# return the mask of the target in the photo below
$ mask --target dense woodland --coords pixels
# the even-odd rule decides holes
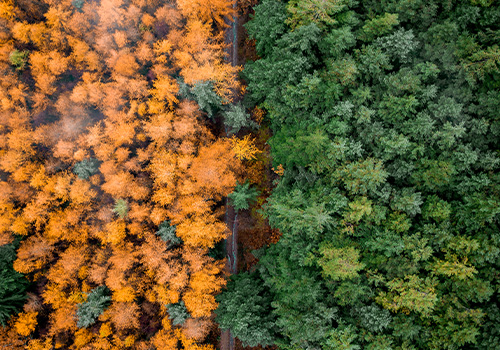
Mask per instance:
[[[276,345],[281,349],[333,350],[500,349],[500,3],[494,0],[262,0],[246,27],[261,59],[247,63],[242,75],[248,84],[247,103],[263,107],[273,133],[270,143],[274,166],[281,175],[263,212],[282,235],[278,243],[254,252],[260,263],[249,272],[234,276],[218,299],[217,321],[248,345]]]
[[[226,63],[224,32],[235,10],[229,0],[0,0],[0,303],[0,348],[35,350],[70,349],[169,349],[210,350],[216,347],[217,326],[229,330],[247,346],[270,346],[288,350],[425,350],[500,350],[500,3],[496,0],[260,0],[246,28],[250,39],[242,50],[256,51],[243,70]],[[215,249],[230,233],[224,221],[226,203],[238,214],[254,217],[255,229],[245,236],[245,271],[226,280],[224,254]],[[240,1],[240,10],[254,4],[254,0]],[[245,99],[234,98],[245,91]]]
[[[223,271],[225,261],[213,259],[212,248],[230,233],[224,222],[224,202],[239,180],[243,184],[242,162],[250,149],[248,141],[215,136],[214,115],[223,113],[229,134],[250,123],[242,105],[231,105],[231,96],[242,89],[237,78],[238,68],[225,63],[223,35],[226,17],[232,15],[232,2],[224,0],[41,0],[1,0],[0,5],[0,277],[0,348],[37,350],[48,349],[214,349],[214,345],[206,343],[206,336],[214,327],[212,314],[216,306],[215,295],[226,283]]]

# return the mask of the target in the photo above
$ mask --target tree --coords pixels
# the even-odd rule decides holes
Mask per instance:
[[[156,233],[156,235],[160,237],[163,241],[168,242],[169,247],[180,245],[183,241],[178,237],[176,235],[176,226],[171,224],[169,220],[166,220],[159,225],[159,229]]]
[[[26,290],[28,286],[28,281],[24,276],[13,269],[12,263],[16,258],[15,246],[18,244],[12,243],[0,246],[0,323],[4,328],[7,324],[7,322],[12,315],[19,312],[26,299]]]
[[[168,313],[173,325],[182,325],[190,316],[187,310],[183,301],[179,301],[181,302],[166,305]]]
[[[255,14],[249,22],[244,25],[248,32],[250,37],[256,40],[256,49],[258,54],[262,56],[266,56],[271,53],[275,43],[286,30],[285,20],[287,16],[286,5],[282,2],[274,0],[264,0],[254,7]]]
[[[89,158],[76,163],[75,164],[73,168],[73,172],[80,178],[85,180],[89,178],[91,176],[97,173],[99,169],[100,163],[97,159],[93,158]]]
[[[108,289],[104,286],[100,286],[91,290],[87,295],[87,299],[85,302],[78,304],[77,317],[77,326],[80,328],[86,328],[95,323],[97,319],[104,311],[108,307],[111,297],[107,295]]]
[[[26,65],[28,61],[28,57],[29,53],[27,50],[23,51],[13,50],[9,55],[9,60],[12,65],[13,66],[18,70],[24,70]]]
[[[248,209],[251,202],[256,200],[258,193],[256,189],[250,186],[250,182],[246,182],[243,184],[237,184],[234,190],[228,197],[231,201],[232,204],[236,211]]]
[[[216,321],[221,329],[229,329],[234,336],[241,340],[244,346],[266,346],[273,345],[277,336],[276,332],[275,317],[272,313],[272,308],[271,304],[272,298],[269,289],[264,286],[264,282],[257,272],[251,273],[246,272],[231,276],[225,291],[216,298],[219,305],[215,312],[216,314]]]
[[[222,101],[220,97],[216,94],[213,88],[213,82],[209,81],[197,81],[191,89],[191,93],[194,99],[198,103],[200,110],[201,110],[207,113],[210,118],[214,117],[215,113],[222,107]]]
[[[344,10],[349,2],[345,0],[337,0],[325,2],[326,1],[310,0],[291,0],[288,4],[287,9],[291,16],[286,22],[293,28],[303,25],[307,25],[313,22],[320,26],[327,25],[332,25],[336,23],[336,20],[334,15]]]
[[[236,133],[242,128],[246,127],[257,128],[259,124],[257,124],[250,119],[250,115],[246,112],[244,107],[240,103],[235,105],[230,105],[229,108],[222,113],[224,118],[224,124],[227,130],[228,128],[228,135]]]
[[[127,201],[123,199],[117,199],[113,208],[113,212],[115,213],[122,219],[126,217],[129,209]]]

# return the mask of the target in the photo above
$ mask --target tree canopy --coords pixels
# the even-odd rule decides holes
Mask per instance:
[[[274,319],[272,326],[278,331],[273,343],[283,349],[500,349],[496,327],[490,327],[498,318],[498,301],[500,257],[500,168],[499,147],[500,65],[498,59],[500,5],[490,1],[393,0],[387,1],[292,1],[264,0],[255,7],[255,15],[246,26],[261,58],[246,65],[243,72],[251,99],[266,111],[273,133],[270,143],[274,167],[284,170],[264,209],[271,225],[282,233],[280,241],[265,250],[256,269],[272,299],[270,309],[237,316],[228,326],[236,333],[249,317]],[[257,281],[247,279],[244,286],[231,285],[221,298],[224,303],[258,287]],[[228,316],[222,308],[221,320]]]

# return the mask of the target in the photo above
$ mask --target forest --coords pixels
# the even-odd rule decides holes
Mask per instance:
[[[281,167],[282,173],[263,209],[272,227],[281,231],[280,241],[253,252],[260,262],[248,271],[234,276],[218,298],[217,320],[223,328],[229,328],[245,345],[274,345],[280,349],[333,350],[500,349],[500,3],[494,0],[261,0],[246,28],[260,58],[245,65],[242,75],[248,86],[246,100],[263,108],[273,134],[269,142],[274,168]]]
[[[225,62],[223,34],[225,19],[234,12],[230,1],[179,0],[175,1],[143,0],[1,0],[0,5],[0,221],[0,347],[7,349],[176,349],[208,350],[216,347],[206,339],[215,326],[212,315],[217,305],[215,296],[225,284],[224,261],[212,251],[229,233],[224,222],[224,200],[244,178],[245,143],[237,138],[221,137],[213,119],[215,114],[226,113],[225,128],[235,132],[249,121],[243,107],[232,103],[234,92],[242,89],[238,79],[239,68]]]
[[[500,350],[500,19],[500,2],[493,0],[0,0],[0,317],[0,348],[31,350],[74,349],[93,350],[139,349],[234,350],[221,341],[221,331],[230,331],[238,348],[294,350]],[[239,227],[237,274],[229,275],[225,243]],[[239,66],[228,60],[230,41],[238,40]],[[239,16],[244,23],[238,36],[229,29]]]

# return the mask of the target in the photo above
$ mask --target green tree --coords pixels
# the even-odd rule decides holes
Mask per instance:
[[[72,0],[71,4],[76,8],[80,10],[80,8],[81,10],[84,4],[85,4],[85,0]]]
[[[97,159],[93,158],[89,158],[76,163],[75,164],[73,168],[73,172],[80,178],[85,180],[99,171],[100,162]]]
[[[222,107],[222,100],[215,92],[213,88],[213,83],[210,81],[198,81],[191,89],[191,93],[194,99],[198,103],[200,110],[201,110],[207,113],[210,118],[214,117],[215,113]]]
[[[12,264],[16,257],[16,248],[18,241],[13,243],[0,246],[0,323],[2,326],[6,326],[7,322],[12,315],[18,313],[26,300],[26,291],[29,285],[28,281],[24,276],[13,269]]]
[[[258,127],[258,124],[251,120],[249,114],[245,112],[245,107],[240,103],[229,106],[226,110],[222,112],[224,119],[224,123],[226,131],[229,135],[237,133],[240,129],[245,127],[256,128]]]
[[[104,311],[109,305],[112,298],[108,295],[109,291],[106,286],[100,286],[91,290],[87,295],[87,299],[85,302],[78,304],[77,315],[77,326],[80,328],[86,328],[90,326],[95,323],[97,319]]]
[[[266,56],[271,53],[276,42],[286,30],[285,19],[286,21],[287,15],[286,6],[284,2],[273,0],[263,0],[256,6],[254,8],[255,15],[251,15],[252,20],[244,24],[251,38],[256,39],[256,49],[258,54],[262,56]]]
[[[115,202],[115,204],[112,210],[116,214],[122,219],[126,217],[128,212],[128,204],[126,200],[122,199],[117,199]]]
[[[12,51],[9,55],[9,60],[12,66],[13,66],[18,70],[24,70],[28,61],[29,52],[27,50],[21,51],[20,51],[16,49]]]
[[[181,300],[180,302],[172,304],[168,304],[167,307],[166,305],[168,313],[173,325],[182,325],[190,316],[185,306],[184,301]]]
[[[263,281],[257,272],[250,273],[245,272],[232,276],[227,285],[227,290],[222,294],[217,297],[218,307],[215,312],[216,314],[216,321],[219,325],[221,329],[229,329],[234,336],[241,340],[244,346],[263,346],[274,345],[276,334],[275,317],[272,313],[271,303],[272,299],[269,289],[264,286]]]
[[[168,242],[169,247],[180,245],[182,242],[181,238],[179,238],[176,234],[176,226],[171,224],[169,220],[166,220],[160,224],[157,233],[156,231],[156,235],[160,237],[163,241]]]
[[[245,210],[249,208],[251,202],[255,201],[259,192],[253,187],[251,187],[248,181],[243,184],[238,183],[232,193],[227,196],[231,201],[232,205],[236,211]]]

